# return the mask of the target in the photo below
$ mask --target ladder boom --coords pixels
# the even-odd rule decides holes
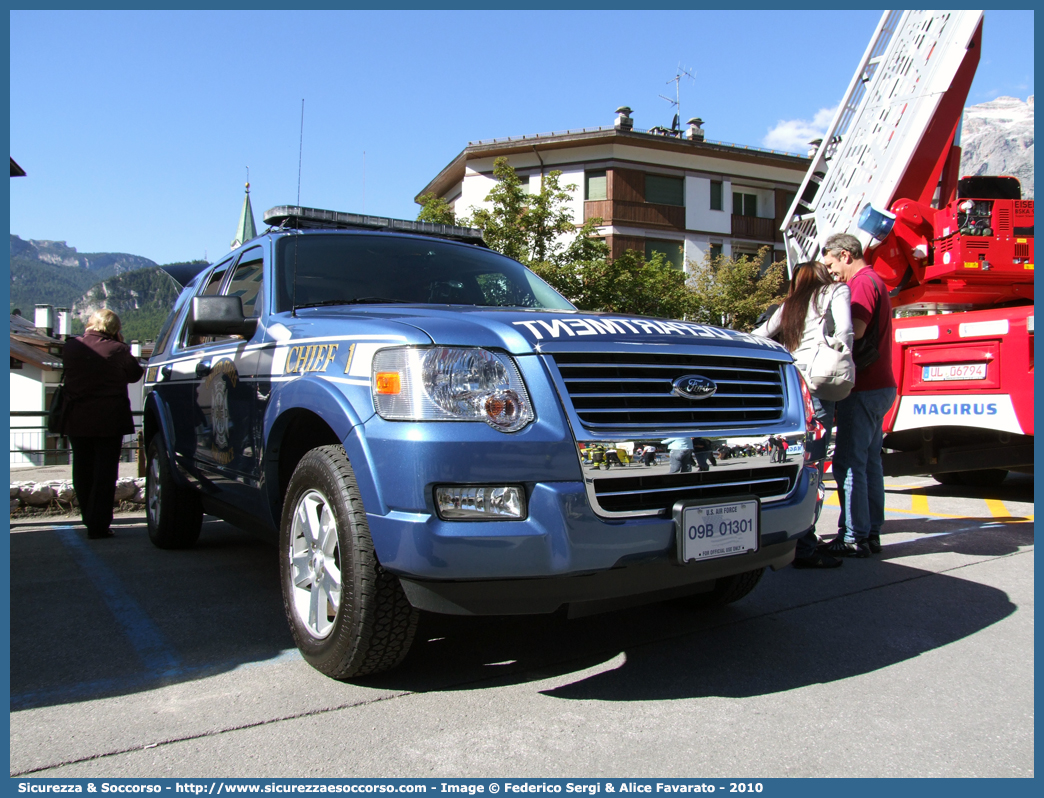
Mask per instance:
[[[830,235],[841,232],[852,234],[869,250],[877,243],[869,233],[857,227],[860,214],[867,204],[886,211],[901,196],[930,205],[955,135],[979,57],[982,11],[886,11],[882,17],[782,225],[789,266],[818,257],[822,242]]]

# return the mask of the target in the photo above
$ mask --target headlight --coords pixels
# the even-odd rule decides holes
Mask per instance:
[[[398,347],[379,350],[373,358],[371,388],[376,411],[382,418],[390,420],[437,421],[483,421],[499,431],[514,432],[526,426],[534,417],[524,383],[512,358],[480,348],[416,347]]]

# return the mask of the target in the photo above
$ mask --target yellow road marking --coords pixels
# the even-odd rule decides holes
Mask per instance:
[[[992,516],[996,518],[1006,518],[1011,517],[1011,515],[1002,501],[993,499],[985,499],[986,504],[991,513]]]
[[[966,519],[971,517],[965,514],[952,514],[929,511],[926,495],[916,494],[912,496],[912,509],[906,509],[886,507],[885,512],[927,517],[961,519]],[[1000,500],[984,499],[993,518],[1013,523],[1034,521],[1034,515],[1012,516]],[[834,491],[828,495],[823,505],[840,507],[838,491]]]
[[[919,514],[928,515],[929,513],[928,499],[926,495],[922,494],[912,494],[911,499],[911,512]]]
[[[908,510],[896,508],[887,508],[886,506],[885,511],[888,512],[906,514],[922,517],[950,518],[957,519],[966,519],[970,516],[959,514],[951,514],[935,512],[930,512],[926,510],[920,510],[914,509]]]

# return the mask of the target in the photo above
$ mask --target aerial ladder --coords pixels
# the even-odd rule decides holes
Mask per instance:
[[[1004,176],[959,176],[961,118],[980,56],[983,26],[982,11],[953,11],[887,11],[883,15],[782,224],[789,267],[820,258],[822,244],[832,233],[850,233],[862,242],[866,261],[886,283],[897,318],[893,321],[892,364],[898,388],[896,400],[885,418],[885,474],[930,474],[942,482],[988,483],[1001,481],[1009,470],[1033,472],[1033,200],[1023,200],[1017,178]]]

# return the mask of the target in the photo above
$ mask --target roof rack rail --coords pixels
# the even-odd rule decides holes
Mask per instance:
[[[265,223],[274,228],[307,229],[367,229],[394,232],[419,233],[453,239],[486,247],[481,230],[475,228],[347,213],[295,206],[278,206],[265,211],[263,218]]]

